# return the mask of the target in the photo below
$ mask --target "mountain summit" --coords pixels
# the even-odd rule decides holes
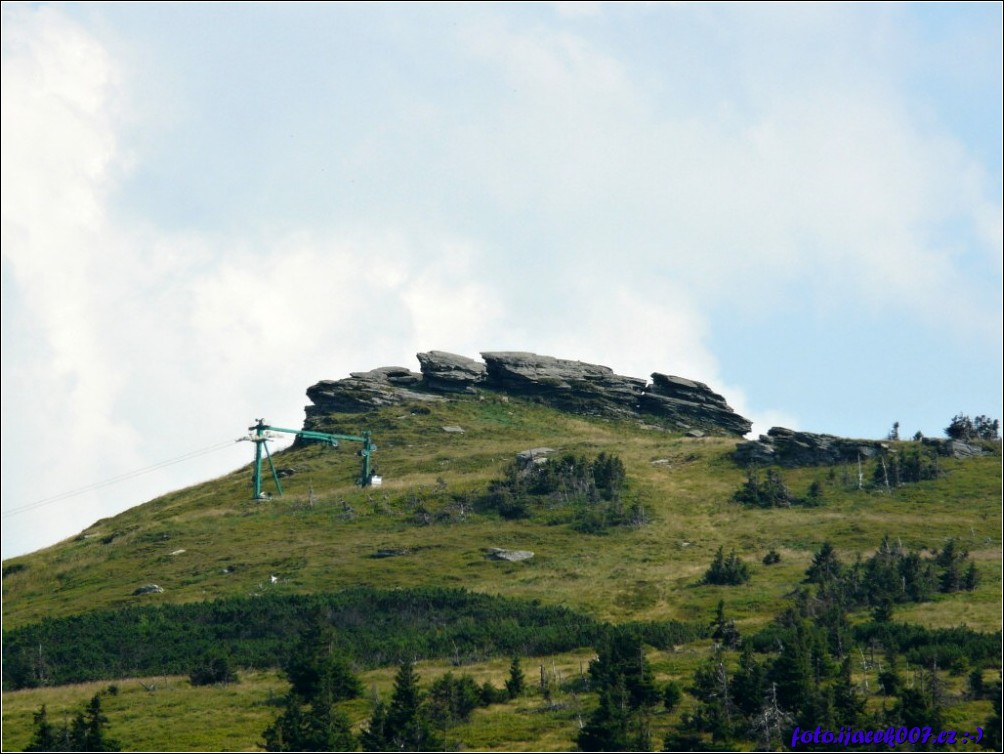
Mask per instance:
[[[333,413],[354,413],[415,400],[438,401],[457,394],[476,394],[481,391],[525,398],[562,410],[585,415],[647,419],[669,424],[675,428],[719,435],[744,435],[751,430],[751,422],[733,411],[722,396],[703,383],[680,377],[654,372],[651,384],[646,379],[615,374],[609,367],[526,352],[481,352],[482,361],[442,351],[418,353],[420,373],[398,366],[381,367],[365,372],[355,372],[343,380],[323,380],[308,388],[307,393],[313,405],[306,407],[306,428],[315,428],[324,417]]]

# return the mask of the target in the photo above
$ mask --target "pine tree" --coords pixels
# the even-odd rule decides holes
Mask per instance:
[[[818,584],[828,584],[837,580],[843,572],[843,566],[837,556],[835,548],[828,541],[824,541],[819,551],[814,555],[812,563],[806,572],[806,581]]]
[[[631,711],[623,678],[619,678],[612,688],[605,688],[601,691],[599,706],[594,710],[585,726],[580,731],[577,738],[577,746],[584,751],[626,751],[634,749],[630,744],[629,725]]]
[[[353,750],[359,745],[351,730],[351,722],[343,712],[335,707],[336,703],[359,696],[363,688],[345,661],[331,653],[324,629],[319,622],[303,636],[286,671],[291,686],[283,712],[263,734],[265,748],[269,751],[338,751]]]
[[[754,715],[762,706],[764,697],[767,690],[766,668],[755,659],[751,646],[747,645],[743,649],[739,662],[739,666],[732,680],[730,692],[735,704],[746,716]]]
[[[56,729],[48,720],[47,709],[43,704],[40,709],[33,714],[34,734],[25,751],[30,752],[45,752],[58,750],[58,737]]]
[[[653,674],[644,654],[644,647],[639,637],[628,631],[613,631],[604,637],[599,644],[597,658],[590,663],[589,674],[599,693],[599,704],[579,734],[577,741],[579,748],[590,751],[641,750],[651,748],[649,719],[652,707],[659,702],[660,694],[654,682]]]
[[[387,705],[382,701],[376,701],[373,713],[366,729],[363,730],[360,736],[360,742],[364,751],[371,752],[387,751],[389,747],[389,733],[387,729]]]
[[[712,630],[711,637],[714,641],[723,647],[731,649],[737,647],[741,641],[741,637],[733,619],[725,619],[724,606],[724,600],[719,600],[716,610],[716,615],[710,626]]]
[[[731,679],[728,674],[721,649],[716,647],[713,656],[698,668],[694,675],[694,684],[687,691],[699,701],[699,705],[684,727],[693,731],[710,733],[715,744],[720,745],[728,744],[735,736],[741,720],[741,714],[734,704],[731,691]]]
[[[79,751],[103,752],[120,750],[118,742],[108,737],[105,731],[105,727],[109,721],[101,709],[100,694],[95,694],[89,702],[85,712],[80,717],[83,722],[81,734],[79,740]]]
[[[443,749],[443,742],[433,729],[423,702],[423,695],[418,684],[418,677],[411,662],[406,661],[401,666],[395,678],[395,684],[390,704],[385,709],[379,702],[367,730],[362,737],[364,747],[369,751],[431,751]]]
[[[834,706],[835,720],[837,724],[851,726],[857,725],[865,708],[866,701],[858,692],[852,680],[851,663],[850,656],[846,656],[842,664],[836,682],[833,688],[834,696]]]
[[[106,730],[108,719],[101,711],[100,693],[94,695],[83,711],[78,712],[74,717],[72,723],[56,727],[49,723],[46,709],[44,705],[34,716],[35,731],[26,751],[56,751],[99,752],[120,751],[119,743],[108,736]]]
[[[351,722],[344,713],[328,701],[329,697],[320,695],[307,702],[299,695],[292,691],[288,694],[284,711],[263,734],[266,751],[284,752],[297,751],[354,751],[358,742],[351,731]]]
[[[808,626],[804,620],[798,620],[784,644],[783,649],[772,665],[768,675],[768,680],[775,685],[778,699],[783,708],[795,711],[804,710],[811,697],[815,686],[813,676],[811,650],[807,636]]]
[[[525,689],[525,678],[521,668],[519,656],[513,656],[510,667],[509,677],[505,683],[506,690],[510,699],[514,699],[522,695]]]

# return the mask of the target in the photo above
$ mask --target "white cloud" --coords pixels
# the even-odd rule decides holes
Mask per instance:
[[[4,5],[3,247],[5,290],[15,291],[19,328],[4,324],[4,499],[49,493],[56,493],[238,434],[255,415],[295,425],[309,383],[389,363],[415,368],[414,352],[435,348],[473,355],[482,350],[520,349],[601,363],[635,377],[659,370],[705,381],[753,420],[792,425],[797,419],[746,401],[743,375],[725,373],[710,344],[725,318],[824,309],[908,313],[928,335],[948,330],[939,309],[946,301],[979,337],[1000,335],[1001,208],[984,165],[952,131],[919,110],[896,80],[901,71],[877,67],[908,48],[908,39],[884,16],[857,47],[862,24],[834,6],[761,13],[711,5],[645,9],[645,27],[622,39],[601,23],[608,14],[629,25],[624,9],[558,3],[557,23],[498,10],[466,14],[452,46],[399,18],[391,44],[371,28],[382,58],[365,102],[355,101],[350,87],[310,101],[308,133],[338,135],[304,144],[252,122],[239,124],[249,144],[276,143],[276,154],[237,155],[199,141],[215,173],[186,178],[211,203],[217,172],[264,182],[248,194],[263,215],[246,224],[188,217],[181,232],[138,219],[123,223],[117,188],[135,160],[144,167],[143,137],[127,156],[117,113],[129,111],[138,130],[170,108],[136,96],[148,84],[114,58],[87,30],[53,8]],[[456,71],[457,80],[414,86],[410,75],[433,40],[438,69]],[[72,532],[96,518],[96,507],[82,507],[62,522]],[[322,209],[295,215],[300,172],[308,178],[304,203]],[[145,70],[173,65],[167,44],[147,52],[168,57]],[[277,175],[284,214],[268,205]],[[201,113],[193,112],[170,127],[196,128]],[[250,97],[240,80],[215,85]],[[395,57],[400,41],[409,40],[408,56]],[[304,120],[295,110],[282,125]]]

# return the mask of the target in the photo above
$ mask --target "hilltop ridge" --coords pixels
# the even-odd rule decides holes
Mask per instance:
[[[651,383],[644,379],[616,374],[609,367],[526,352],[481,352],[483,362],[456,354],[435,350],[417,354],[421,372],[398,366],[386,366],[363,372],[354,372],[343,380],[323,380],[306,389],[313,406],[307,406],[305,428],[316,428],[327,415],[334,413],[354,413],[412,401],[434,401],[460,394],[472,395],[484,391],[527,398],[558,409],[584,415],[648,419],[667,423],[675,428],[709,434],[742,436],[751,430],[752,422],[733,411],[722,396],[703,383],[677,376],[654,372]]]

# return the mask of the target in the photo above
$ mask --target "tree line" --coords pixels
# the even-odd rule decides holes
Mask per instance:
[[[362,587],[331,594],[257,596],[179,605],[141,606],[49,619],[3,632],[3,681],[5,690],[135,676],[192,674],[212,682],[236,668],[284,666],[288,661],[301,636],[320,617],[335,630],[332,639],[339,653],[364,667],[386,666],[408,658],[448,658],[459,664],[491,657],[519,654],[548,654],[590,645],[604,628],[602,622],[564,607],[546,606],[533,601],[432,587],[386,591]],[[680,643],[702,635],[702,627],[670,621],[642,625],[654,645]]]

